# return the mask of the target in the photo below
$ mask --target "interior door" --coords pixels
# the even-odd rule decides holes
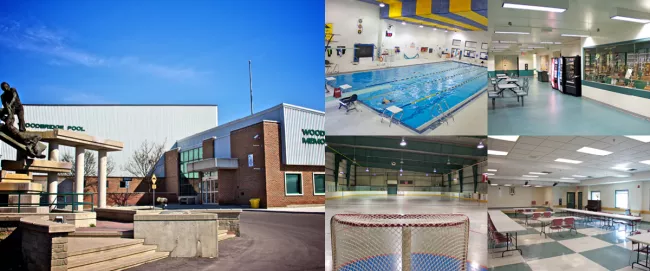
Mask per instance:
[[[578,200],[577,198],[578,204],[578,209],[583,209],[583,194],[582,192],[578,192]]]
[[[396,195],[397,193],[397,185],[389,184],[387,187],[387,194],[390,195]]]
[[[567,192],[567,208],[575,208],[575,192]]]

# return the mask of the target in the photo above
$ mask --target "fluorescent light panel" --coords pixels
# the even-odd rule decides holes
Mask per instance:
[[[537,178],[540,176],[530,175],[522,175],[522,177],[531,178]]]
[[[584,178],[588,176],[578,175],[571,175],[574,177],[580,178]]]
[[[610,19],[619,20],[633,22],[646,24],[650,22],[650,20],[644,19],[639,19],[626,17],[620,16],[614,16]]]
[[[484,175],[492,176],[496,174],[493,173],[484,173]]]
[[[493,172],[497,172],[497,169],[487,169],[487,171]]]
[[[576,178],[565,177],[560,178],[563,180],[573,180]]]
[[[488,155],[497,155],[504,156],[508,154],[508,152],[499,151],[493,150],[488,150]]]
[[[645,164],[650,165],[650,160],[646,160],[638,162],[641,163]]]
[[[588,147],[584,147],[576,151],[578,152],[585,153],[594,155],[605,156],[610,154],[613,153],[608,151],[592,148]]]
[[[529,174],[542,175],[546,175],[549,173],[539,172],[529,172]]]
[[[620,20],[625,21],[645,24],[650,23],[650,14],[648,13],[640,12],[635,10],[631,10],[622,8],[616,8],[612,8],[610,12],[610,18],[614,20]]]
[[[508,186],[507,187],[511,186],[511,184],[504,184],[504,186]]]
[[[490,138],[501,140],[515,142],[518,140],[519,136],[487,136]]]
[[[534,187],[539,188],[544,186],[537,185]]]
[[[589,35],[579,34],[561,34],[561,36],[570,37],[589,37]]]
[[[502,6],[503,8],[520,9],[537,11],[554,12],[558,13],[565,12],[568,7],[567,1],[555,0],[504,0]]]
[[[559,162],[574,164],[579,164],[583,162],[581,161],[573,160],[569,159],[559,158],[554,161]]]
[[[498,34],[515,34],[526,35],[530,34],[530,32],[518,31],[496,31],[493,33]]]
[[[631,136],[627,135],[629,136],[624,136],[626,137],[637,140],[638,141],[642,141],[640,142],[646,143],[650,142],[650,136]]]

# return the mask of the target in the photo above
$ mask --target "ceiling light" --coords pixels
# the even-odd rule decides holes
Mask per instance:
[[[508,154],[508,152],[499,151],[493,150],[488,150],[488,155],[497,155],[504,156]]]
[[[583,162],[581,161],[573,160],[561,158],[559,158],[554,161],[559,162],[575,164],[579,164]]]
[[[435,167],[433,171],[435,174],[437,171]]]
[[[504,44],[514,44],[518,42],[514,41],[499,41],[499,43]]]
[[[561,34],[561,36],[570,37],[586,37],[584,38],[590,37],[589,35],[581,34]]]
[[[402,22],[402,25],[406,25],[406,22]]]
[[[553,43],[557,45],[562,44],[562,42],[555,42]]]
[[[618,165],[617,165],[611,168],[612,169],[624,171],[627,171],[631,169],[627,165],[629,164],[620,164]]]
[[[404,169],[400,168],[400,172],[403,172],[403,170]]]
[[[367,169],[364,171],[369,172],[369,168],[365,168]]]
[[[530,175],[522,175],[522,177],[531,178],[537,178],[540,176]]]
[[[485,147],[483,143],[483,140],[481,140],[477,146],[478,149],[483,149]]]
[[[544,48],[546,47],[540,46],[528,46],[528,48],[533,49],[539,49]]]
[[[501,140],[515,142],[518,140],[519,136],[487,136],[490,138]]]
[[[650,160],[646,160],[638,162],[641,163],[645,164],[650,165]]]
[[[496,175],[493,173],[484,173],[484,175],[491,176]]]
[[[619,20],[632,22],[645,24],[650,23],[650,14],[642,12],[620,8],[613,8],[610,12],[610,18],[615,20]]]
[[[553,44],[553,42],[547,41],[543,41],[539,43],[543,44]]]
[[[565,177],[560,178],[563,180],[573,180],[576,178]]]
[[[427,177],[430,175],[427,173],[424,175]]]
[[[493,183],[490,185],[494,186],[498,186],[498,184]]]
[[[496,31],[493,33],[498,34],[517,34],[526,35],[531,33],[529,32],[525,32],[521,31],[523,32],[515,31]]]
[[[568,1],[558,0],[504,0],[502,6],[503,8],[520,9],[539,11],[554,12],[565,12],[568,8]]]
[[[542,175],[546,175],[549,173],[541,172],[529,172],[529,174]]]
[[[402,137],[402,139],[400,143],[400,146],[405,147],[407,144],[404,137]]]
[[[448,32],[448,30],[445,30],[445,32]]]
[[[423,28],[423,25],[418,26],[421,28]]]
[[[543,187],[544,186],[538,185],[534,186],[537,188]]]
[[[400,173],[400,176],[402,176],[402,173]]]
[[[385,4],[384,3],[380,3],[379,6],[381,7],[385,7]]]
[[[646,143],[650,142],[650,136],[624,136],[626,137],[637,140],[638,141],[642,141],[640,142]]]
[[[612,152],[607,151],[593,148],[588,147],[584,147],[576,151],[579,152],[595,155],[604,156],[611,154]]]
[[[588,176],[578,175],[571,175],[574,177],[580,178],[584,178]]]
[[[507,187],[511,186],[511,184],[504,184],[504,186],[508,186]]]
[[[434,27],[433,30],[436,31],[438,29]]]
[[[531,187],[531,185],[526,184],[524,185],[522,186],[524,187]]]
[[[614,177],[621,178],[631,177],[629,176],[631,175],[614,175]]]
[[[447,165],[448,165],[452,164],[450,162],[450,158],[448,157]]]
[[[487,171],[493,172],[497,172],[497,169],[487,169]]]

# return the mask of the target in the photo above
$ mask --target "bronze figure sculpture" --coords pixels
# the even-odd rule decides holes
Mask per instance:
[[[0,111],[0,118],[5,124],[0,124],[0,133],[5,134],[0,136],[6,143],[17,149],[18,156],[24,156],[40,158],[46,158],[42,153],[45,149],[44,145],[38,143],[42,138],[38,135],[26,132],[25,126],[23,105],[20,101],[18,94],[15,88],[11,88],[7,82],[1,82],[0,87],[4,93],[0,97],[3,107]],[[19,130],[14,126],[15,120],[13,115],[18,115],[19,121]],[[21,147],[17,144],[21,144],[25,146],[24,152]]]

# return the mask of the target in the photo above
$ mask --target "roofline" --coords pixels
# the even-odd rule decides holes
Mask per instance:
[[[208,106],[212,107],[216,107],[219,105],[215,104],[29,104],[23,103],[23,105],[28,106],[144,106],[191,106],[204,107],[202,106],[208,107]]]

